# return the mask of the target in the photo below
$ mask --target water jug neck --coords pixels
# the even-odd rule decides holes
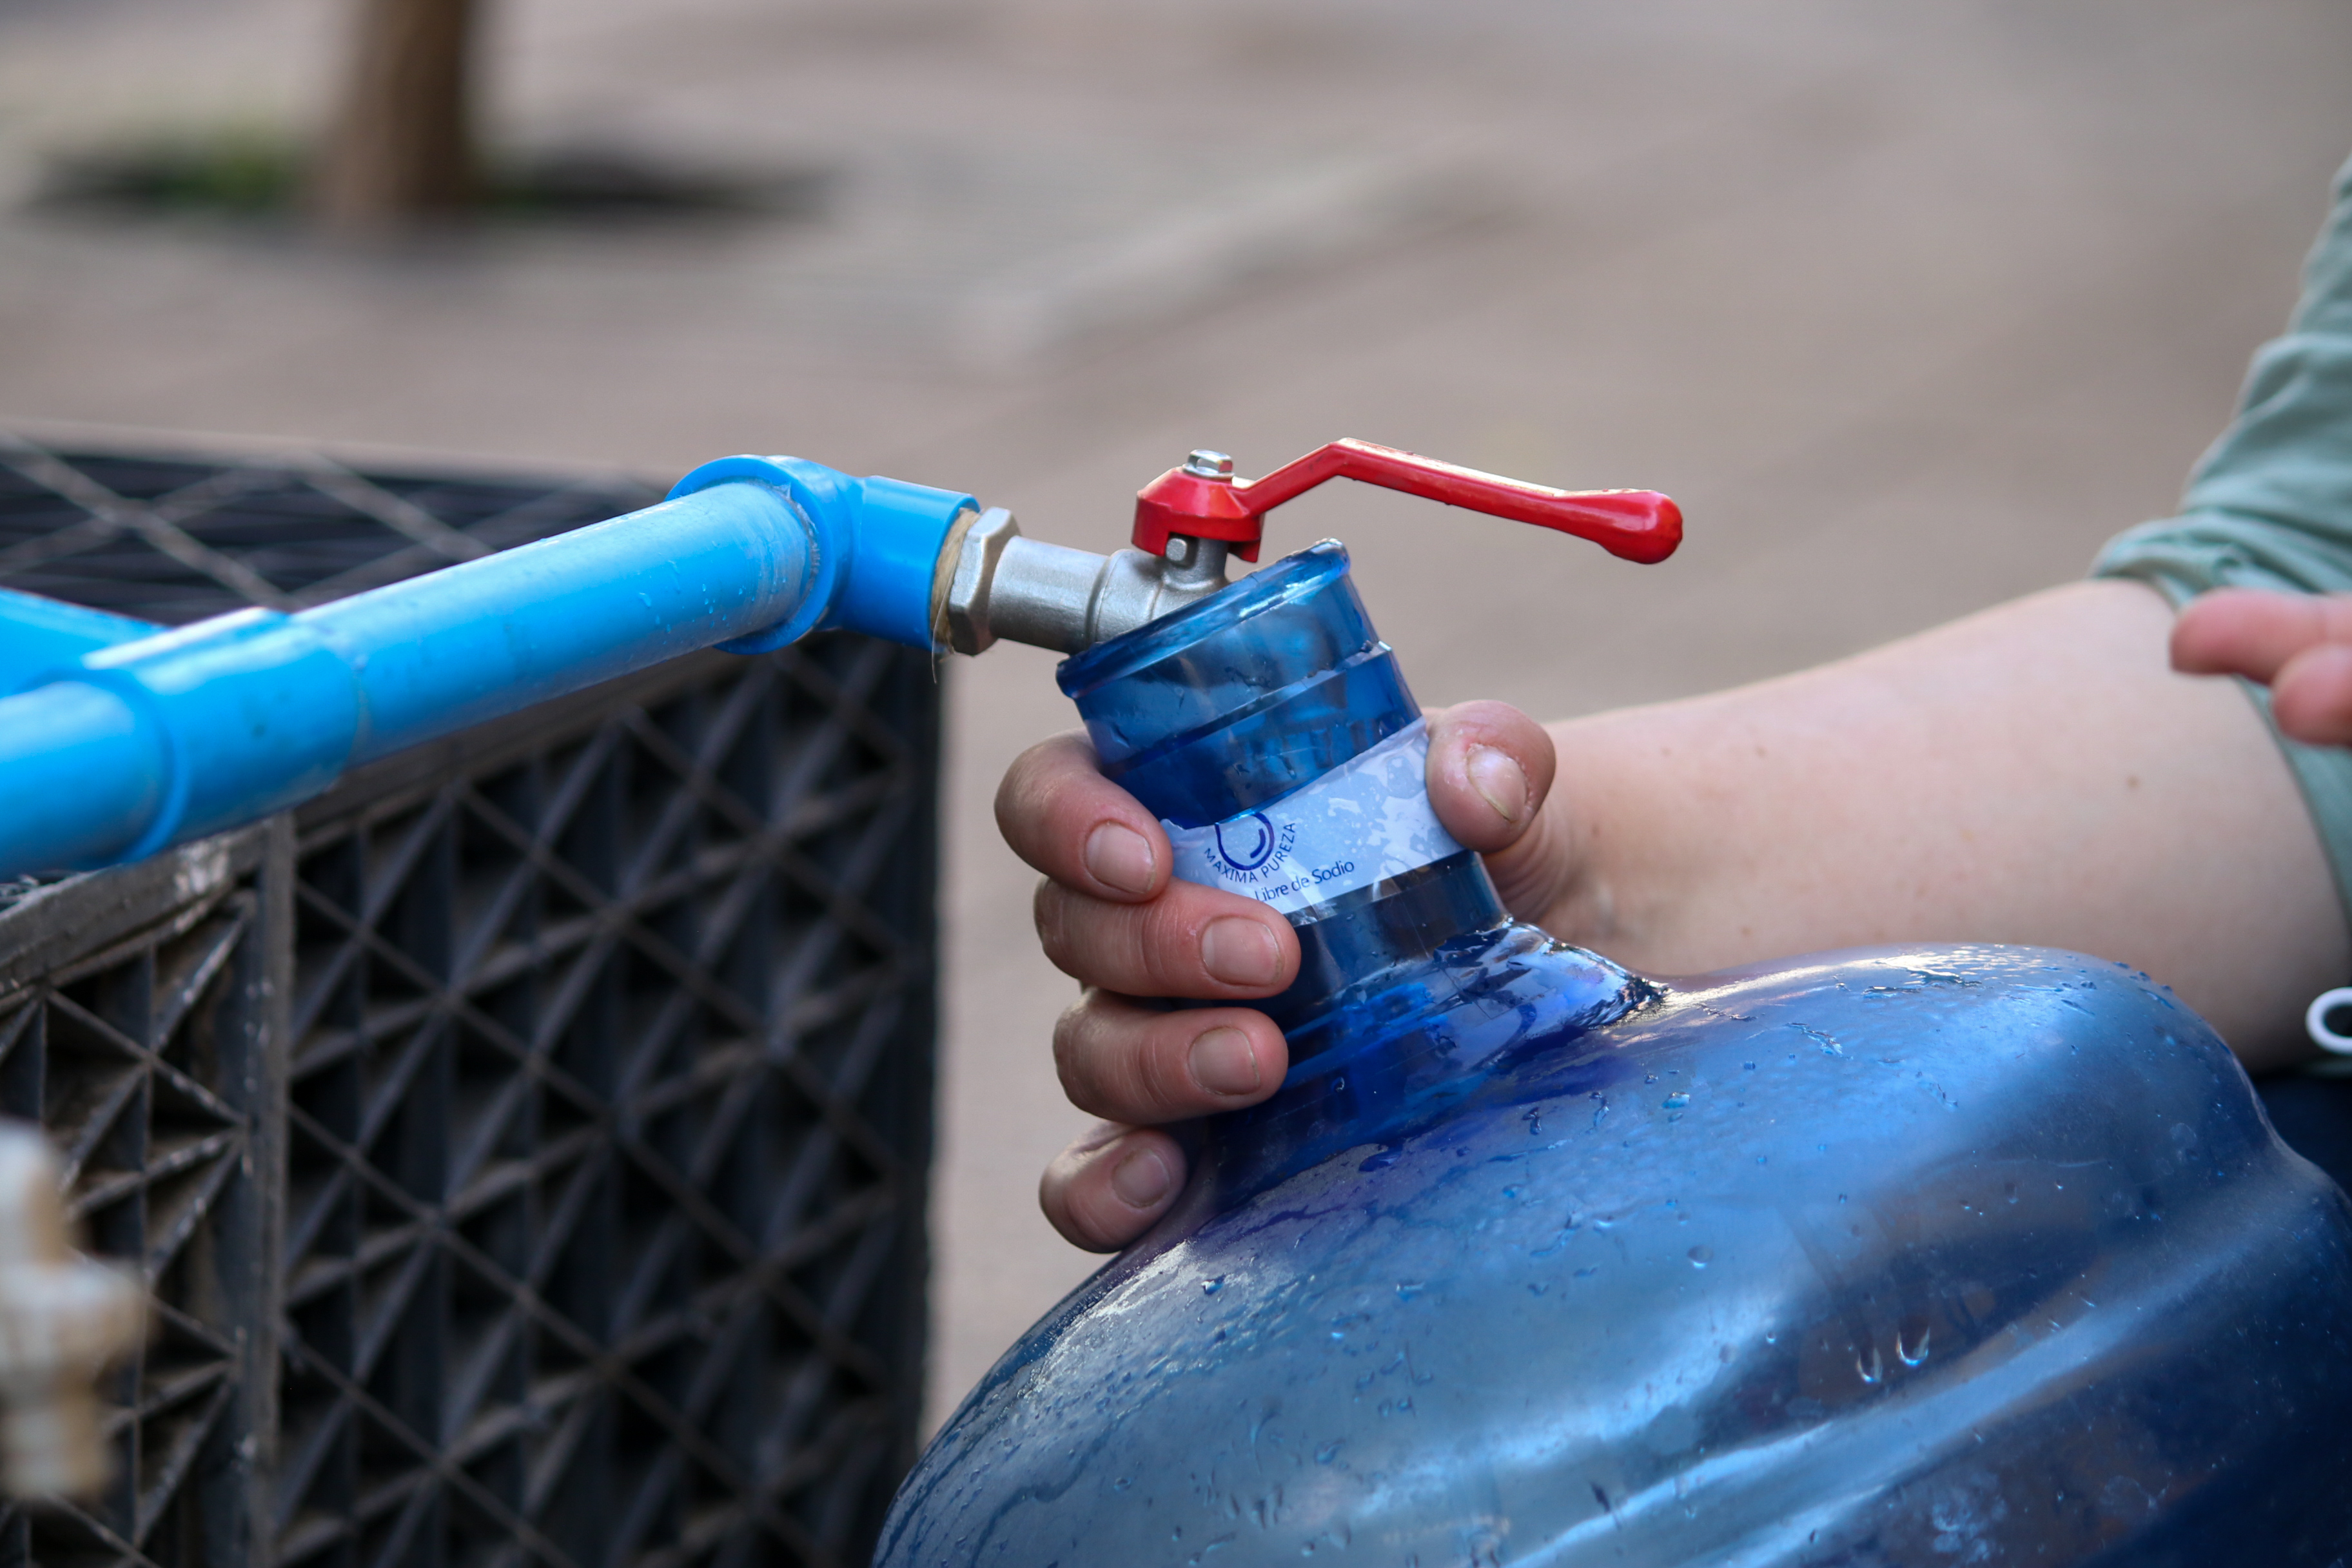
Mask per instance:
[[[1378,988],[1383,976],[1445,956],[1449,951],[1510,921],[1477,856],[1462,849],[1425,867],[1339,900],[1321,918],[1294,922],[1301,947],[1300,972],[1291,986],[1262,1005],[1292,1039],[1295,1058],[1318,1054],[1328,1042],[1323,1024],[1350,997]]]
[[[1349,577],[1345,548],[1326,541],[1202,602],[1066,660],[1058,678],[1085,717],[1104,769],[1164,822],[1175,849],[1177,876],[1255,898],[1286,915],[1299,933],[1303,960],[1297,983],[1265,1006],[1300,1048],[1320,1038],[1313,1026],[1349,994],[1508,919],[1478,858],[1449,837],[1430,808],[1424,781],[1427,733],[1391,651],[1378,637]]]

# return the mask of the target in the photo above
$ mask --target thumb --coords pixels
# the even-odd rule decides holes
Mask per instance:
[[[1500,702],[1476,701],[1429,712],[1430,750],[1426,778],[1433,806],[1441,823],[1464,847],[1481,852],[1507,906],[1523,914],[1536,912],[1559,881],[1557,856],[1559,834],[1546,829],[1549,819],[1541,808],[1554,781],[1557,759],[1550,735],[1520,710]]]

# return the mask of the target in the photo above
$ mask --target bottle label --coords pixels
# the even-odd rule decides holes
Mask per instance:
[[[1438,821],[1428,799],[1424,776],[1428,742],[1424,722],[1420,721],[1282,799],[1206,827],[1186,828],[1163,821],[1173,847],[1173,873],[1181,879],[1254,898],[1287,916],[1463,851]]]

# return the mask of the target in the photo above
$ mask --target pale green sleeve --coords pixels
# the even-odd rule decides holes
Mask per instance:
[[[2212,587],[2231,585],[2311,592],[2352,591],[2352,163],[2337,176],[2332,216],[2306,265],[2303,295],[2285,335],[2265,345],[2254,357],[2236,419],[2193,471],[2179,516],[2131,529],[2106,545],[2094,567],[2095,574],[2148,581],[2179,605]],[[2305,746],[2281,739],[2325,845],[2348,916],[2352,916],[2352,750]],[[2245,688],[2268,721],[2267,692],[2250,683]]]

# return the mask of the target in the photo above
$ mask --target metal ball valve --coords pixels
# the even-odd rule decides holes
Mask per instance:
[[[1564,491],[1490,475],[1370,443],[1341,438],[1253,481],[1235,479],[1230,456],[1201,449],[1139,491],[1130,548],[1106,556],[1025,538],[1010,512],[995,508],[977,517],[942,556],[954,562],[942,603],[938,639],[959,653],[977,654],[1002,638],[1074,654],[1224,589],[1229,556],[1257,561],[1266,511],[1331,479],[1346,478],[1585,538],[1628,560],[1652,563],[1672,553],[1681,541],[1682,515],[1668,497],[1644,490]]]

